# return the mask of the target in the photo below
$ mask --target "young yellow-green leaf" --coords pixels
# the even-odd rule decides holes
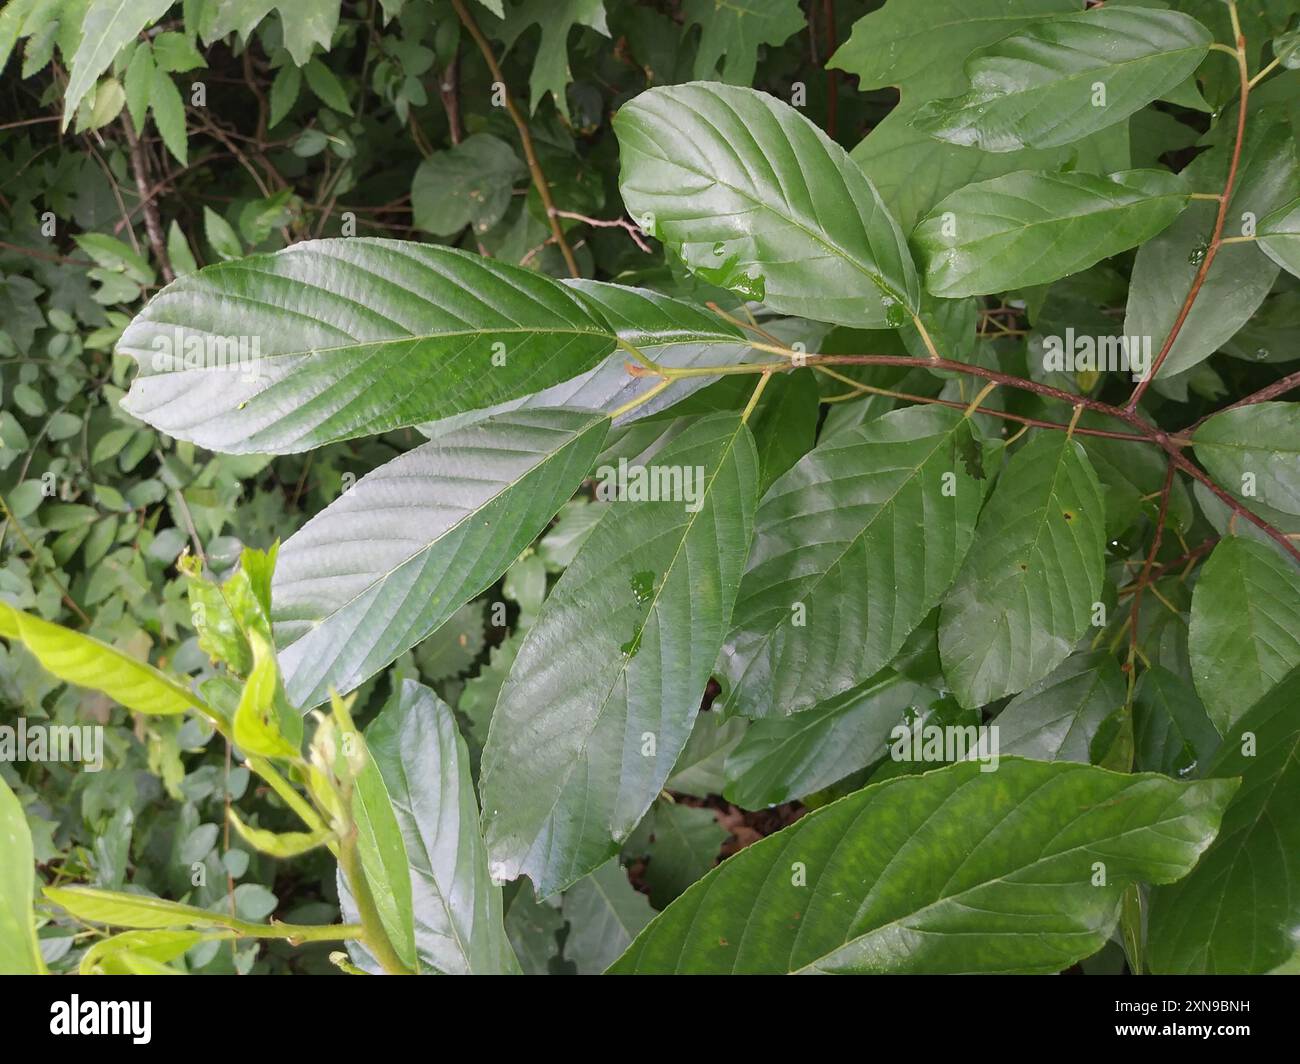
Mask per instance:
[[[127,974],[121,962],[121,955],[125,953],[161,964],[178,958],[195,945],[201,942],[234,937],[234,932],[206,932],[186,930],[131,930],[95,942],[82,957],[78,970],[81,975],[108,974]]]
[[[174,282],[157,295],[128,327],[117,347],[141,365],[123,408],[171,435],[230,453],[302,451],[331,441],[382,432],[504,402],[574,377],[598,364],[614,347],[613,331],[562,285],[537,273],[452,249],[405,242],[356,238],[304,242],[276,253],[217,264]]]
[[[807,454],[767,492],[758,511],[754,544],[721,660],[726,707],[747,717],[775,717],[806,710],[871,678],[893,659],[908,635],[947,592],[972,541],[986,486],[979,444],[962,413],[938,407],[918,406],[890,413],[840,434]]]
[[[144,29],[158,19],[172,6],[173,0],[91,0],[81,20],[81,39],[72,60],[64,100],[62,127],[65,131],[80,104],[102,73],[108,69],[116,55]]]
[[[972,89],[961,97],[932,101],[918,112],[912,124],[939,139],[996,153],[1069,144],[1123,120],[1179,85],[1197,69],[1209,50],[1213,35],[1195,20],[1179,12],[1108,4],[1085,12],[1043,20],[969,56],[965,67]]]
[[[75,886],[71,887],[46,887],[43,892],[47,898],[80,919],[114,926],[149,929],[176,928],[219,928],[229,924],[230,916],[191,906],[145,895]]]
[[[756,810],[804,797],[831,785],[885,755],[893,728],[906,721],[910,711],[922,714],[939,695],[935,690],[887,670],[872,679],[817,706],[791,716],[752,722],[739,743],[725,757],[725,799],[743,808]]]
[[[614,124],[622,152],[620,190],[630,214],[704,280],[763,302],[777,311],[845,325],[878,327],[902,325],[920,305],[919,283],[904,237],[873,186],[842,149],[797,110],[767,94],[746,88],[707,83],[651,88],[620,108]]]
[[[413,681],[403,681],[366,733],[367,747],[382,776],[405,843],[410,870],[416,954],[423,969],[448,974],[517,974],[518,964],[504,931],[501,887],[489,877],[487,854],[479,829],[479,814],[465,741],[459,735],[451,709],[428,688]]]
[[[557,892],[605,862],[636,826],[666,781],[688,737],[730,619],[753,530],[758,471],[753,439],[738,414],[717,414],[698,419],[627,482],[626,497],[613,501],[549,596],[537,621],[530,627],[496,705],[482,764],[483,819],[493,875],[499,881],[527,875],[543,898]],[[649,479],[671,490],[642,495]],[[606,482],[612,469],[597,471]]]
[[[228,811],[228,817],[242,839],[259,852],[278,858],[287,858],[301,855],[329,842],[332,836],[328,829],[312,832],[275,832],[249,825],[231,807]]]
[[[43,974],[45,970],[36,934],[32,902],[35,879],[35,868],[32,840],[24,812],[17,798],[4,779],[0,777],[0,861],[0,975],[20,975]]]
[[[1252,499],[1288,514],[1300,515],[1300,403],[1266,402],[1224,411],[1210,418],[1193,433],[1193,443],[1197,457],[1218,483],[1249,505]]]
[[[1187,873],[1211,842],[1237,782],[1219,779],[1183,784],[1158,775],[1125,775],[1071,762],[1048,763],[1009,758],[987,775],[974,760],[873,785],[819,810],[727,859],[648,925],[611,973],[1048,973],[1060,971],[1101,948],[1115,927],[1122,891],[1133,882],[1170,882]]]
[[[1300,662],[1300,569],[1273,546],[1235,535],[1221,541],[1205,564],[1193,592],[1188,640],[1193,682],[1216,728],[1225,735],[1247,708],[1264,695]]]
[[[1185,880],[1152,892],[1148,948],[1150,968],[1155,973],[1191,974],[1204,973],[1245,974],[1267,972],[1290,958],[1296,949],[1294,930],[1300,923],[1300,805],[1300,672],[1293,671],[1228,729],[1221,751],[1204,774],[1215,777],[1241,777],[1241,787],[1224,815],[1218,838]]]
[[[920,222],[911,239],[923,267],[929,292],[949,299],[1002,292],[1057,280],[1150,239],[1169,225],[1189,202],[1189,187],[1179,175],[1157,170],[1133,170],[1105,176],[1081,173],[1019,172],[962,188],[945,198]]]
[[[1102,588],[1105,537],[1104,502],[1100,484],[1081,444],[1062,433],[1043,433],[1031,439],[1007,464],[980,519],[974,544],[942,610],[938,642],[945,675],[961,705],[974,708],[1025,689],[1048,674],[1066,658],[1088,625]]]
[[[1296,199],[1259,221],[1257,229],[1257,238],[1260,247],[1273,261],[1293,275],[1300,276],[1300,199]]]
[[[571,410],[528,410],[502,414],[442,435],[368,474],[284,543],[275,573],[272,597],[281,664],[290,701],[307,708],[325,701],[331,687],[349,692],[444,623],[462,605],[491,585],[547,524],[589,472],[604,443],[609,421],[600,413]]]
[[[254,665],[245,683],[233,719],[232,730],[234,742],[247,754],[272,758],[296,759],[300,754],[299,749],[287,740],[280,730],[277,697],[280,683],[275,654],[260,636],[253,636],[252,643]]]
[[[19,639],[47,671],[67,682],[100,691],[130,710],[150,715],[177,714],[193,709],[206,713],[210,712],[203,702],[175,680],[149,665],[95,639],[20,611],[0,602],[0,634]]]

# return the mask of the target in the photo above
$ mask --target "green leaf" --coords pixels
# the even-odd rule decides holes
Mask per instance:
[[[280,682],[275,656],[261,635],[252,635],[251,644],[255,663],[244,685],[232,722],[232,732],[235,743],[247,754],[271,758],[297,759],[300,752],[297,746],[289,742],[280,731],[277,706]]]
[[[925,268],[925,284],[932,294],[947,298],[996,293],[1044,283],[1087,269],[1102,260],[1146,241],[1165,229],[1189,203],[1189,188],[1180,176],[1157,170],[1133,170],[1109,175],[1019,172],[968,186],[949,195],[924,218],[912,235],[912,244]]]
[[[147,117],[149,101],[155,74],[155,66],[152,49],[148,44],[142,43],[135,48],[123,79],[128,111],[137,130],[142,130]]]
[[[860,327],[896,327],[919,307],[920,293],[915,270],[902,233],[872,185],[841,148],[796,110],[771,96],[746,88],[702,83],[650,89],[620,108],[613,124],[622,150],[620,190],[630,214],[704,280],[762,302],[779,312]]]
[[[1282,556],[1275,547],[1232,535],[1219,543],[1202,569],[1192,597],[1188,644],[1194,685],[1218,731],[1225,735],[1244,711],[1300,663],[1300,572],[1290,558]]]
[[[65,91],[62,129],[66,130],[81,103],[100,77],[109,67],[118,53],[143,30],[163,15],[172,5],[173,0],[90,0],[81,23],[81,38],[71,62],[67,87]]]
[[[662,801],[655,808],[653,816],[653,838],[649,846],[645,879],[654,906],[662,909],[710,870],[717,862],[721,845],[729,833],[719,825],[715,810]]]
[[[346,92],[336,76],[321,60],[314,58],[303,67],[303,72],[309,87],[317,98],[331,108],[349,115],[353,113]]]
[[[169,151],[183,166],[187,165],[188,159],[185,107],[181,96],[170,75],[157,67],[153,73],[150,91],[150,107],[160,134]],[[205,216],[209,209],[205,207]]]
[[[269,104],[268,127],[273,128],[285,118],[297,100],[301,89],[302,75],[300,68],[291,64],[286,64],[277,71],[269,92]]]
[[[258,24],[273,10],[279,12],[284,44],[298,67],[306,65],[316,44],[328,52],[338,22],[340,7],[338,0],[225,0],[218,4],[204,4],[199,30],[206,45],[235,31],[246,42]]]
[[[1008,462],[980,519],[974,543],[942,611],[938,642],[945,676],[962,706],[976,707],[1029,687],[1064,661],[1087,626],[1102,588],[1105,537],[1104,504],[1100,484],[1081,444],[1062,433],[1039,432]]]
[[[130,323],[117,348],[135,358],[141,367],[122,408],[173,436],[228,453],[286,453],[478,409],[535,392],[590,370],[614,348],[612,331],[563,286],[534,272],[446,248],[392,241],[355,238],[304,242],[280,252],[211,266],[168,286]]]
[[[615,857],[578,881],[564,894],[562,912],[569,925],[564,950],[566,959],[574,963],[579,975],[600,974],[626,950],[638,932],[648,924],[654,915],[647,897],[633,889],[619,860]]]
[[[510,50],[522,34],[533,25],[541,26],[541,35],[535,47],[529,50],[534,57],[529,83],[531,107],[533,114],[547,94],[551,95],[557,109],[567,122],[569,118],[566,87],[573,78],[570,68],[568,42],[571,30],[578,25],[588,27],[605,36],[609,36],[603,0],[521,0],[505,13],[505,20],[498,34]]]
[[[755,541],[722,658],[725,704],[730,710],[758,718],[781,716],[810,708],[873,677],[894,658],[906,638],[947,592],[971,543],[986,486],[962,457],[975,442],[969,422],[958,411],[919,406],[894,412],[840,433],[810,452],[766,493],[757,516]]]
[[[0,864],[0,975],[44,974],[45,970],[36,933],[32,903],[35,880],[35,866],[32,840],[29,827],[21,805],[4,778],[0,776],[0,851],[5,855]]]
[[[959,94],[969,88],[962,66],[970,52],[993,43],[1044,18],[1079,10],[1078,0],[925,0],[888,0],[882,8],[856,20],[851,38],[832,56],[829,64],[858,76],[862,91],[897,86],[902,99],[851,153],[852,157],[873,181],[889,207],[907,228],[945,195],[968,184],[1020,170],[1079,170],[1104,172],[1130,167],[1129,134],[1123,123],[1069,147],[995,154],[936,140],[909,124],[919,108],[936,97]]]
[[[159,34],[152,39],[152,50],[158,66],[171,73],[181,73],[206,66],[204,58],[195,48],[189,37],[182,33],[169,31]]]
[[[758,471],[752,438],[739,416],[724,413],[700,419],[656,455],[642,477],[676,474],[685,489],[689,476],[694,487],[685,501],[614,501],[549,596],[538,620],[529,630],[496,707],[483,760],[482,784],[485,832],[496,880],[527,875],[544,898],[603,864],[631,832],[665,782],[688,737],[729,620],[752,533]],[[608,484],[609,469],[597,471]]]
[[[1264,218],[1258,223],[1257,234],[1259,246],[1273,261],[1293,275],[1300,276],[1300,199],[1296,199]]]
[[[1213,838],[1236,781],[1176,782],[1163,777],[1119,774],[1070,762],[1045,763],[1003,759],[995,775],[983,776],[976,761],[873,785],[819,810],[731,857],[688,891],[645,929],[611,971],[615,973],[886,972],[890,973],[1057,972],[1101,948],[1115,925],[1122,893],[1130,882],[1168,882],[1186,874]]]
[[[177,928],[218,928],[229,924],[230,916],[219,913],[142,894],[100,890],[78,886],[68,887],[46,887],[43,892],[47,898],[80,919],[115,926],[152,929]]]
[[[83,975],[106,974],[129,974],[124,957],[142,958],[159,964],[178,959],[194,946],[202,942],[233,937],[233,932],[213,932],[166,930],[134,930],[124,932],[97,941],[86,950],[78,967],[78,973]]]
[[[1218,483],[1248,504],[1255,498],[1272,509],[1300,516],[1300,403],[1264,402],[1224,411],[1211,417],[1194,432],[1193,440],[1196,456]]]
[[[488,876],[487,856],[479,830],[479,815],[465,743],[458,733],[452,712],[430,689],[412,681],[404,681],[366,732],[367,746],[381,773],[402,834],[409,863],[416,953],[422,967],[446,974],[497,974],[518,972],[518,964],[504,933],[501,889]]]
[[[1300,672],[1292,672],[1232,726],[1206,775],[1217,777],[1241,776],[1241,787],[1224,815],[1219,835],[1188,878],[1172,886],[1156,889],[1151,898],[1148,947],[1150,969],[1156,973],[1264,973],[1288,960],[1296,949],[1293,931],[1300,919],[1300,819],[1294,814],[1300,802]]]
[[[1105,651],[1073,654],[1043,679],[1012,699],[993,721],[998,730],[1000,754],[1021,756],[1040,760],[1089,762],[1091,743],[1103,721],[1124,706],[1127,694],[1124,676],[1113,656]]]
[[[166,247],[169,259],[178,277],[196,271],[197,265],[189,245],[177,222],[173,220],[169,227]]]
[[[964,66],[972,89],[962,97],[933,101],[920,109],[912,122],[919,129],[939,139],[992,152],[1055,147],[1074,142],[1123,120],[1176,87],[1194,72],[1208,52],[1213,36],[1197,21],[1179,12],[1108,5],[1081,13],[1044,20],[971,55]]]
[[[1160,381],[1191,368],[1219,349],[1252,318],[1278,278],[1278,266],[1249,241],[1221,246],[1196,300],[1156,380]],[[1123,335],[1150,337],[1157,350],[1173,327],[1200,266],[1218,208],[1214,202],[1202,201],[1191,204],[1169,228],[1139,249],[1134,265]],[[1224,236],[1238,235],[1233,231],[1248,212],[1258,219],[1290,199],[1300,178],[1293,135],[1289,122],[1268,120],[1266,111],[1248,122],[1239,176],[1228,211]],[[1218,195],[1223,189],[1233,145],[1221,142],[1196,158],[1183,173],[1193,191]],[[1229,114],[1219,122],[1236,122]]]
[[[1159,771],[1171,776],[1186,777],[1200,765],[1207,765],[1220,745],[1220,737],[1191,684],[1182,677],[1159,665],[1154,665],[1139,678],[1133,697],[1133,720],[1136,768],[1141,771]]]
[[[367,742],[364,766],[356,776],[352,797],[352,812],[358,831],[357,846],[365,879],[373,896],[381,923],[394,950],[409,970],[417,971],[417,957],[413,901],[414,887],[404,833],[394,801],[375,756],[369,751]],[[345,921],[355,923],[360,919],[351,888],[340,866],[338,876],[340,903]]]
[[[100,691],[130,710],[148,715],[180,714],[192,709],[210,713],[204,703],[179,683],[153,667],[95,639],[14,609],[0,601],[0,634],[20,640],[47,671],[64,681]]]
[[[552,518],[590,470],[604,442],[609,421],[600,414],[566,410],[531,410],[499,415],[425,443],[367,475],[290,538],[281,549],[271,595],[286,689],[291,702],[307,707],[326,700],[330,687],[349,692],[443,624],[458,608],[493,584]]]
[[[475,133],[448,150],[435,152],[419,164],[412,182],[411,200],[415,226],[439,236],[453,236],[470,225],[476,234],[486,232],[501,220],[512,202],[514,185],[527,171],[511,146],[502,139],[487,133]]]
[[[892,729],[905,721],[910,711],[923,712],[938,696],[937,692],[889,670],[813,708],[788,717],[753,722],[726,761],[725,799],[745,809],[758,809],[806,797],[873,763],[887,752]]]
[[[238,237],[233,228],[223,217],[205,205],[204,210],[204,231],[208,243],[221,259],[227,260],[238,259],[243,255],[243,249]],[[199,278],[185,281],[181,290],[187,293],[197,290],[201,295],[204,291],[199,288]],[[202,311],[201,301],[194,300],[195,310]],[[171,322],[172,326],[180,326],[181,322]],[[137,316],[136,322],[140,321],[141,316]],[[145,364],[141,363],[142,371]]]
[[[228,818],[242,839],[259,852],[281,859],[295,857],[329,843],[333,837],[327,829],[314,832],[274,832],[247,824],[232,807],[228,812]]]
[[[694,64],[694,78],[710,79],[720,72],[722,81],[735,85],[748,86],[753,83],[759,48],[764,45],[778,46],[805,28],[805,18],[797,0],[688,0],[681,6],[686,26],[701,25],[702,32]]]

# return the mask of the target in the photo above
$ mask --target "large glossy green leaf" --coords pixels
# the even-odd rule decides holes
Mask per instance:
[[[1061,433],[1040,433],[1014,455],[1002,473],[979,523],[976,539],[942,611],[939,644],[945,675],[963,706],[980,706],[1005,695],[1017,693],[1046,676],[1065,659],[1088,624],[1103,581],[1104,505],[1100,484],[1080,443]]]
[[[48,672],[67,682],[100,691],[130,710],[149,715],[179,714],[192,709],[206,711],[204,703],[175,680],[149,665],[91,637],[20,611],[0,601],[0,634],[20,640]]]
[[[502,414],[436,438],[369,473],[283,544],[274,576],[272,599],[281,664],[289,700],[305,708],[325,701],[331,688],[350,691],[445,622],[454,611],[494,582],[546,525],[589,472],[604,442],[609,420],[597,412],[538,409]]]
[[[947,298],[996,293],[1057,280],[1147,240],[1166,228],[1189,203],[1189,189],[1182,177],[1160,170],[1133,170],[1106,176],[1082,173],[1019,172],[962,188],[945,198],[919,224],[912,237],[929,292]]]
[[[1213,36],[1195,20],[1178,12],[1110,4],[1084,12],[1044,20],[971,55],[964,66],[972,88],[962,97],[934,101],[921,108],[912,124],[939,139],[995,152],[1066,145],[1119,122],[1176,87],[1194,72],[1209,51]]]
[[[1191,368],[1215,352],[1251,319],[1275,283],[1280,269],[1252,241],[1223,245],[1216,256],[1191,311],[1159,374],[1159,381]],[[1140,247],[1134,264],[1123,334],[1149,338],[1157,351],[1172,329],[1198,271],[1218,208],[1212,201],[1193,202],[1168,229]],[[1237,236],[1247,214],[1260,218],[1292,196],[1299,176],[1292,126],[1263,112],[1249,119],[1240,172],[1228,213],[1224,236]],[[1233,145],[1220,142],[1196,158],[1183,173],[1195,193],[1222,193]],[[1233,114],[1226,114],[1219,122],[1236,122]]]
[[[1257,232],[1259,247],[1277,264],[1294,275],[1300,276],[1300,199],[1296,199],[1259,221]]]
[[[444,247],[385,240],[356,238],[305,242],[276,253],[220,263],[174,281],[147,305],[125,331],[117,349],[135,358],[141,367],[123,408],[170,435],[229,453],[302,451],[332,441],[381,432],[484,407],[539,391],[589,370],[614,349],[613,330],[561,284],[537,273]]]
[[[480,835],[478,808],[469,768],[468,751],[457,730],[452,711],[431,689],[405,680],[366,732],[367,746],[382,778],[405,843],[410,872],[416,954],[423,970],[449,974],[496,974],[518,972],[518,965],[504,932],[501,889],[488,876],[487,854]]]
[[[0,975],[17,975],[40,974],[45,970],[36,934],[32,902],[35,879],[35,867],[31,834],[21,804],[4,779],[0,776],[0,853],[4,853],[0,865]]]
[[[1131,166],[1127,124],[1121,123],[1069,147],[996,154],[937,140],[909,124],[919,108],[936,97],[955,95],[969,88],[962,66],[970,52],[990,44],[1045,17],[1079,10],[1078,0],[925,0],[888,0],[883,7],[856,20],[850,39],[832,56],[829,64],[856,75],[863,91],[893,86],[901,90],[900,102],[850,153],[906,229],[945,195],[968,184],[1020,170],[1080,169],[1102,173]]]
[[[633,888],[624,869],[617,858],[613,858],[574,884],[563,896],[563,914],[569,925],[564,948],[565,958],[576,966],[578,974],[600,974],[625,951],[637,933],[648,924],[654,914],[648,898]]]
[[[1046,677],[1017,696],[999,713],[994,722],[998,728],[1000,753],[1044,760],[1065,760],[1089,763],[1091,743],[1102,722],[1125,704],[1126,688],[1124,677],[1113,655],[1099,651],[1072,655]]]
[[[1220,752],[1205,774],[1216,777],[1241,777],[1241,788],[1226,811],[1218,837],[1186,880],[1153,892],[1148,945],[1150,969],[1158,973],[1265,973],[1289,959],[1296,950],[1295,931],[1300,921],[1300,805],[1300,672],[1292,672],[1229,729]]]
[[[1194,432],[1193,440],[1196,456],[1219,484],[1247,503],[1256,500],[1273,509],[1300,516],[1300,403],[1265,402],[1225,411],[1210,418]]]
[[[1216,728],[1225,735],[1242,713],[1300,663],[1300,569],[1274,547],[1243,537],[1229,536],[1218,545],[1203,568],[1193,594],[1188,641],[1194,683]]]
[[[795,109],[769,95],[745,88],[703,82],[651,89],[620,108],[614,123],[622,154],[620,189],[630,214],[704,279],[765,303],[777,311],[840,324],[868,327],[901,324],[919,305],[919,285],[904,237],[870,182],[839,146]]]
[[[749,717],[775,717],[807,709],[868,680],[892,660],[906,638],[947,591],[970,545],[985,490],[977,443],[968,420],[948,409],[922,406],[896,411],[842,433],[811,451],[769,490],[759,510],[754,545],[722,659],[726,706]]]
[[[728,624],[752,534],[758,472],[753,439],[738,415],[722,414],[702,418],[656,455],[649,469],[692,475],[699,490],[693,501],[613,501],[551,594],[522,645],[494,712],[481,772],[485,831],[495,879],[527,875],[543,897],[554,893],[603,863],[635,826],[662,787],[686,741]]]
[[[788,717],[753,722],[735,749],[727,755],[725,798],[742,808],[757,809],[805,797],[871,764],[886,753],[893,728],[905,722],[910,711],[923,712],[939,695],[934,689],[887,670],[872,679],[813,708]]]
[[[611,971],[619,973],[1057,972],[1102,947],[1116,922],[1121,894],[1130,882],[1169,882],[1187,873],[1212,840],[1236,781],[1177,782],[1164,777],[1124,775],[1070,762],[1047,763],[1010,758],[989,775],[971,761],[874,785],[821,809],[731,857],[689,890],[645,929]]]
[[[117,54],[143,30],[159,18],[171,7],[174,0],[91,0],[80,19],[82,28],[80,40],[72,59],[64,101],[62,127],[66,130],[81,103],[103,73],[109,68]]]

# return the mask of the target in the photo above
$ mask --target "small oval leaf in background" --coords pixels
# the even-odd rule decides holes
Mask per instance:
[[[653,88],[620,107],[614,123],[622,154],[620,189],[629,213],[703,279],[765,303],[778,312],[859,327],[898,327],[919,307],[919,286],[906,241],[872,184],[844,151],[797,110],[771,96],[751,89],[707,83]]]
[[[567,380],[592,368],[614,349],[614,332],[565,287],[536,272],[447,248],[392,240],[351,238],[302,242],[282,251],[213,265],[174,282],[153,298],[122,335],[117,350],[136,359],[140,369],[122,408],[171,435],[225,453],[287,453],[432,420],[510,400]]]
[[[968,762],[867,787],[738,852],[700,880],[649,925],[610,971],[614,973],[956,973],[1057,972],[1100,949],[1115,926],[1122,890],[1133,882],[1171,882],[1188,872],[1213,840],[1236,780],[1182,783],[1157,775],[1127,775],[1069,762],[1047,763],[1010,758],[985,780],[979,762]]]
[[[912,125],[938,139],[994,152],[1066,145],[1121,121],[1173,89],[1193,73],[1207,54],[1213,37],[1199,22],[1180,12],[1108,4],[1082,13],[1046,19],[971,55],[965,63],[972,90],[960,97],[930,102],[919,110]]]
[[[947,298],[991,294],[1052,281],[1088,268],[1102,260],[1150,239],[1169,225],[1189,202],[1189,188],[1180,176],[1157,170],[1132,170],[1105,176],[1074,172],[1052,173],[1019,172],[965,187],[944,198],[917,227],[911,240],[924,267],[926,287],[931,293]]]

